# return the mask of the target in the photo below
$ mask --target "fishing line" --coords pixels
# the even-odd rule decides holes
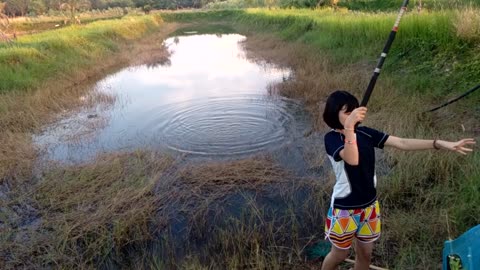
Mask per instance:
[[[457,101],[463,98],[477,90],[480,89],[480,84],[479,84],[458,97],[443,104],[432,109],[425,111],[426,112],[432,112],[444,107]]]

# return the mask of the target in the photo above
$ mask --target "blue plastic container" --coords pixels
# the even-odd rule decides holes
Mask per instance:
[[[445,241],[443,251],[443,270],[455,270],[459,269],[466,270],[480,270],[480,225],[477,225],[466,232],[456,239],[452,240]],[[461,263],[461,268],[451,267],[451,265],[460,265]]]

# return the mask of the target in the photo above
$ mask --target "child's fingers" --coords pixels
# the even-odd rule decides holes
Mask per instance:
[[[472,152],[473,150],[474,149],[464,147],[461,147],[457,148],[457,149],[468,152]]]

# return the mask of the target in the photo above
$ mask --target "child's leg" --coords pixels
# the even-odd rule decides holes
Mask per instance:
[[[322,270],[335,270],[338,265],[342,262],[349,256],[350,250],[340,249],[332,245],[331,251],[329,253],[325,258],[322,264]]]
[[[355,265],[354,270],[368,270],[371,261],[371,257],[373,249],[374,244],[373,242],[367,243],[362,242],[357,240],[355,244]]]
[[[381,232],[381,228],[380,207],[378,201],[370,206],[366,207],[361,215],[360,221],[356,235],[355,251],[356,253],[355,266],[354,270],[368,270],[371,259],[374,243],[379,237]]]
[[[325,238],[329,240],[332,244],[332,247],[330,252],[325,258],[322,264],[322,270],[331,270],[336,269],[337,266],[349,256],[351,247],[357,228],[357,222],[355,219],[356,217],[359,221],[360,215],[354,216],[355,210],[343,210],[330,207],[327,216],[325,227]]]

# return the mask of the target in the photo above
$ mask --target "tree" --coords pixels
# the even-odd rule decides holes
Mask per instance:
[[[28,10],[28,13],[31,14],[37,15],[41,15],[45,13],[47,9],[46,10],[45,2],[42,0],[31,0]]]
[[[17,15],[23,16],[28,13],[28,9],[30,2],[29,0],[6,0],[5,13],[5,14],[15,16],[19,16]]]
[[[67,1],[63,3],[60,5],[60,9],[67,12],[67,16],[66,16],[71,23],[81,24],[79,17],[78,18],[77,13],[80,9],[89,8],[91,3],[87,0],[67,0]]]
[[[10,26],[10,21],[8,17],[4,12],[5,12],[6,3],[0,2],[0,41],[12,42],[11,41],[11,39],[7,36],[7,32]]]

